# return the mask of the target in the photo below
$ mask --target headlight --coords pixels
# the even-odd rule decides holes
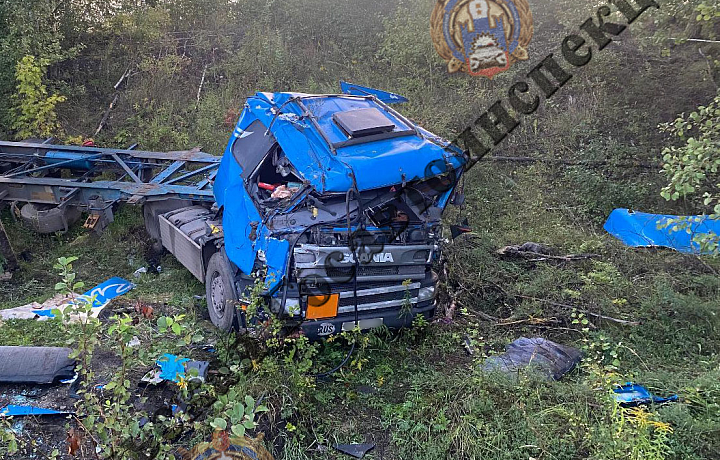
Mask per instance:
[[[418,302],[429,300],[433,298],[435,293],[435,286],[431,286],[427,287],[421,287],[419,290],[417,300],[418,298]]]
[[[285,314],[291,316],[295,316],[299,315],[301,311],[300,306],[299,299],[293,298],[287,298],[285,304]],[[282,299],[280,298],[272,298],[270,302],[270,307],[272,312],[277,314],[280,310]]]

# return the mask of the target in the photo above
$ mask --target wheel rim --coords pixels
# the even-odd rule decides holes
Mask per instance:
[[[222,278],[218,272],[214,272],[211,281],[211,305],[213,310],[218,318],[223,318],[225,314],[225,302],[224,285]]]

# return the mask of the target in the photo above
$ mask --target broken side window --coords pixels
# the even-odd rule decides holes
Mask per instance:
[[[267,207],[276,207],[288,202],[293,195],[302,188],[302,181],[293,166],[284,154],[279,144],[275,143],[258,165],[247,181],[248,191],[255,201]]]
[[[271,133],[266,134],[267,129],[261,121],[255,120],[237,137],[232,146],[232,154],[242,169],[241,177],[245,180],[253,173],[274,144],[277,142]]]

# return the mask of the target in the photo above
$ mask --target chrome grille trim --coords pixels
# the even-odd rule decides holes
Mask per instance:
[[[377,309],[388,308],[394,307],[402,305],[406,302],[404,298],[400,300],[362,304],[358,304],[358,311],[364,311]],[[355,311],[355,306],[345,306],[338,308],[338,314],[351,313]],[[417,297],[410,298],[410,303],[414,305],[418,303]]]
[[[400,284],[395,286],[387,287],[375,288],[371,289],[359,290],[357,292],[358,297],[362,296],[366,296],[386,293],[391,292],[405,291],[408,290],[419,289],[422,283],[412,283],[406,286]],[[347,291],[340,293],[340,298],[351,298],[355,295],[353,291]]]

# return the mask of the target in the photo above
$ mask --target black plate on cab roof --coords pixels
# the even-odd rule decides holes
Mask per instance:
[[[338,112],[333,115],[334,122],[350,137],[360,137],[391,132],[395,129],[396,125],[377,108],[364,108],[350,111]]]

